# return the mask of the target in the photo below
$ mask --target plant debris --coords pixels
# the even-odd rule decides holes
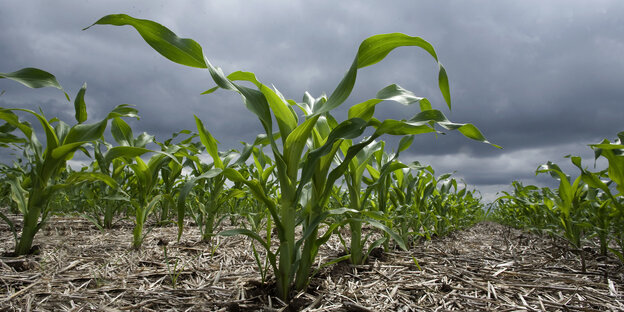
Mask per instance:
[[[103,232],[83,219],[54,217],[35,239],[40,246],[40,254],[20,257],[0,256],[0,311],[256,311],[476,311],[485,310],[510,311],[624,311],[624,269],[617,259],[599,256],[596,245],[586,250],[586,272],[582,273],[579,257],[560,239],[536,235],[488,222],[482,222],[471,228],[419,243],[409,251],[394,250],[386,252],[377,249],[367,265],[353,266],[343,262],[322,268],[312,279],[307,291],[295,295],[289,304],[276,298],[270,276],[262,283],[247,237],[215,237],[214,247],[200,242],[200,233],[190,226],[180,242],[175,241],[177,227],[153,227],[140,251],[130,249],[131,223]],[[344,249],[335,236],[321,249],[319,259],[323,263],[330,261]],[[0,227],[0,235],[5,238],[0,244],[0,253],[7,254],[14,247],[7,227]],[[163,243],[168,237],[167,258],[163,252]]]

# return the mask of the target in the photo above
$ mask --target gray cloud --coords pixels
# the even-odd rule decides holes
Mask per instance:
[[[193,113],[201,118],[225,149],[240,146],[238,141],[250,141],[262,130],[255,116],[246,110],[239,96],[222,91],[209,95],[199,94],[214,85],[206,71],[177,65],[158,55],[129,27],[96,26],[86,31],[80,30],[106,14],[123,13],[160,22],[181,36],[192,38],[200,43],[211,62],[229,72],[240,70],[253,71],[265,84],[273,84],[288,98],[300,100],[305,90],[316,96],[331,92],[351,63],[361,40],[376,33],[401,32],[422,37],[434,45],[450,76],[453,110],[448,113],[437,86],[437,68],[430,56],[417,48],[399,48],[380,64],[361,70],[351,98],[334,114],[345,119],[348,106],[372,97],[380,89],[393,82],[429,99],[453,121],[475,123],[491,141],[506,147],[502,151],[464,138],[456,133],[440,136],[419,136],[404,157],[430,162],[441,171],[455,171],[470,184],[484,187],[490,195],[493,185],[506,185],[516,178],[536,183],[550,183],[545,179],[533,179],[536,166],[549,160],[556,160],[567,154],[592,155],[586,144],[613,137],[621,129],[621,100],[624,96],[624,42],[623,3],[619,1],[560,1],[457,1],[435,2],[395,1],[391,2],[331,1],[201,1],[113,1],[101,2],[37,1],[5,3],[0,8],[3,18],[0,22],[0,71],[7,72],[31,66],[52,72],[73,97],[84,81],[88,82],[87,101],[90,120],[96,120],[119,103],[135,104],[140,111],[141,121],[131,123],[137,132],[148,131],[162,141],[180,129],[194,129]],[[42,108],[46,114],[72,120],[73,108],[57,90],[31,90],[13,83],[0,81],[0,90],[8,91],[0,99],[1,107]],[[376,113],[383,118],[410,118],[418,109],[384,102]],[[396,139],[388,138],[390,146],[396,146]]]

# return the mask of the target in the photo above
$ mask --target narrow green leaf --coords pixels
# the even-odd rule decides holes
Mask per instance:
[[[189,194],[200,180],[213,178],[221,173],[222,169],[218,168],[214,168],[205,172],[201,175],[193,178],[186,182],[180,189],[177,204],[177,214],[178,236],[178,240],[180,239],[183,232],[185,214],[186,210],[186,199]]]
[[[84,98],[86,91],[87,86],[86,82],[85,82],[82,87],[79,91],[76,97],[74,102],[75,110],[75,117],[78,123],[82,123],[87,120],[87,116],[86,105]]]
[[[450,111],[451,108],[451,100],[449,82],[447,74],[445,69],[441,63],[437,63],[439,64],[439,73],[438,78],[439,88],[449,108]]]
[[[407,245],[406,247],[405,243],[401,237],[395,232],[385,225],[377,221],[368,219],[370,220],[366,220],[366,222],[375,227],[389,234],[392,238],[399,246],[402,250],[407,250]]]
[[[94,172],[72,172],[65,182],[67,185],[72,185],[83,182],[102,182],[114,189],[117,188],[118,184],[117,181],[108,175],[102,173]]]
[[[196,116],[195,117],[196,124],[201,141],[207,150],[207,151],[212,158],[216,168],[224,169],[224,165],[218,153],[218,145],[217,147],[218,142],[204,126],[202,121]]]
[[[319,115],[315,115],[304,122],[293,130],[284,143],[284,160],[285,160],[288,172],[288,176],[292,181],[296,181],[302,154],[304,148],[307,140],[319,117]]]
[[[238,229],[226,230],[219,233],[218,235],[223,236],[227,236],[244,235],[249,237],[259,242],[266,251],[271,252],[270,247],[265,240],[256,233],[247,229],[239,228]]]

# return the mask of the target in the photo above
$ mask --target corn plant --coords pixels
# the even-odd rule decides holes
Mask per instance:
[[[559,218],[563,229],[564,236],[574,248],[581,249],[581,240],[583,236],[583,231],[586,226],[584,222],[582,222],[580,217],[585,207],[588,203],[585,197],[587,194],[587,184],[582,182],[582,176],[578,176],[572,183],[571,178],[562,171],[559,166],[549,161],[547,164],[542,165],[536,170],[536,174],[541,173],[550,173],[555,179],[559,180],[559,187],[555,199],[555,206],[560,214]]]
[[[200,161],[196,155],[200,152],[191,142],[196,136],[186,129],[173,134],[172,137],[162,142],[155,142],[161,147],[161,151],[165,151],[172,145],[172,140],[182,134],[191,135],[176,145],[184,147],[176,154],[177,161],[171,160],[165,165],[160,168],[160,176],[162,180],[160,187],[159,193],[163,195],[159,220],[160,225],[170,222],[170,213],[176,209],[176,199],[175,194],[179,192],[182,180],[182,171],[185,165]],[[181,162],[186,159],[184,164]]]
[[[545,232],[552,235],[557,232],[559,221],[554,205],[554,199],[556,195],[548,188],[539,188],[533,185],[524,185],[519,181],[512,182],[513,192],[502,191],[504,195],[497,198],[494,203],[496,207],[492,214],[493,218],[504,224],[518,228],[524,228],[534,232]]]
[[[100,172],[109,176],[117,182],[117,188],[115,189],[101,183],[94,183],[87,192],[87,201],[86,206],[90,208],[82,215],[88,220],[101,230],[111,229],[115,223],[115,218],[118,217],[130,201],[129,195],[123,188],[128,184],[128,180],[131,175],[126,169],[124,162],[119,159],[113,159],[110,163],[106,163],[100,147],[105,145],[109,150],[113,146],[103,141],[95,141],[94,152],[95,160],[91,165],[93,171]]]
[[[135,225],[133,231],[133,235],[132,248],[139,249],[144,241],[145,235],[143,230],[146,220],[150,216],[162,199],[162,195],[154,195],[154,191],[159,182],[159,173],[162,167],[167,165],[171,159],[177,162],[176,152],[181,148],[178,146],[172,146],[165,151],[156,153],[149,159],[147,163],[139,156],[152,151],[141,148],[127,149],[124,156],[116,156],[122,159],[133,173],[129,186],[131,191],[130,203],[134,209],[135,219]],[[111,158],[110,153],[114,148],[107,153],[107,158]]]
[[[402,238],[408,242],[410,237],[420,237],[431,238],[431,231],[430,222],[432,215],[428,213],[430,203],[436,188],[435,172],[431,166],[423,166],[416,162],[408,168],[399,169],[394,171],[395,179],[391,189],[389,198],[394,208],[389,211],[391,215],[390,222],[390,226],[397,231]]]
[[[114,118],[111,129],[112,136],[119,145],[108,149],[100,160],[100,170],[111,173],[110,169],[106,169],[118,159],[123,163],[118,170],[129,170],[133,173],[128,180],[128,192],[130,196],[130,203],[134,210],[134,223],[132,248],[139,249],[144,241],[145,235],[143,230],[146,220],[150,216],[162,199],[162,195],[153,195],[160,180],[159,171],[171,161],[179,163],[178,158],[185,156],[181,151],[183,146],[173,144],[164,151],[154,151],[144,147],[155,140],[153,136],[143,133],[135,138],[131,127],[120,118]],[[155,154],[146,163],[140,156],[147,153]]]
[[[201,142],[213,160],[212,164],[204,166],[196,158],[194,171],[198,174],[194,177],[187,180],[181,188],[177,203],[178,217],[178,239],[180,239],[183,229],[183,224],[187,203],[187,198],[193,191],[195,195],[196,208],[194,213],[194,217],[200,229],[202,236],[202,241],[209,243],[214,235],[214,229],[219,222],[215,219],[219,214],[228,201],[240,195],[242,191],[235,189],[226,190],[226,176],[222,173],[226,168],[232,170],[240,163],[246,160],[242,158],[236,162],[232,162],[238,153],[231,152],[220,154],[218,150],[218,142],[204,126],[202,120],[195,116],[196,124]]]
[[[457,181],[449,176],[444,176],[444,178],[439,178],[438,181],[439,188],[431,203],[431,211],[435,218],[434,234],[440,236],[445,235],[451,231],[461,229],[483,219],[483,208],[479,198],[473,196],[473,192],[469,191],[465,188],[459,189]]]
[[[386,185],[390,177],[390,172],[409,167],[398,160],[399,153],[409,148],[413,140],[413,136],[405,136],[400,140],[399,149],[382,168],[380,173],[370,166],[374,158],[380,159],[379,155],[383,155],[384,142],[377,142],[373,143],[362,150],[350,162],[348,169],[345,173],[345,181],[349,198],[349,207],[357,214],[347,220],[349,227],[351,236],[350,249],[350,259],[353,264],[363,264],[371,250],[383,243],[387,243],[388,238],[392,237],[401,248],[407,249],[404,238],[396,234],[390,227],[391,219],[386,210],[382,207],[381,210],[374,211],[372,206],[367,205],[369,196],[373,188],[369,186],[363,193],[362,182],[364,182],[364,173],[368,170],[376,181],[377,198],[381,201],[385,201],[386,197],[386,192],[382,190]],[[384,233],[384,237],[372,243],[366,254],[363,253],[364,247],[367,242],[367,237],[362,240],[362,223],[367,223],[379,229]],[[349,147],[350,142],[346,141]],[[383,206],[386,203],[377,206]]]
[[[247,108],[258,117],[269,139],[275,162],[280,191],[279,199],[267,197],[258,180],[244,177],[237,171],[231,168],[223,168],[223,173],[229,180],[246,184],[253,194],[268,207],[276,227],[280,244],[275,254],[258,234],[245,229],[230,231],[226,235],[244,234],[258,241],[266,250],[275,273],[278,293],[283,300],[288,298],[293,282],[295,291],[307,287],[310,271],[320,245],[328,239],[327,234],[317,238],[319,224],[332,213],[325,210],[334,183],[343,175],[351,160],[361,150],[383,134],[404,135],[436,132],[434,123],[450,130],[457,130],[469,138],[489,143],[474,125],[451,123],[440,111],[427,107],[419,114],[408,120],[376,120],[373,116],[376,105],[387,100],[403,102],[414,97],[412,93],[394,85],[382,89],[375,98],[351,107],[349,119],[327,128],[328,113],[345,102],[354,86],[358,69],[380,62],[394,49],[403,46],[417,46],[429,53],[439,65],[438,81],[441,91],[450,109],[450,92],[446,71],[440,63],[432,46],[423,39],[396,33],[373,36],[363,41],[351,66],[344,77],[330,96],[314,99],[306,93],[302,106],[294,101],[285,99],[277,89],[270,88],[260,82],[253,73],[238,71],[226,76],[221,69],[214,66],[204,57],[201,46],[191,39],[180,38],[167,28],[153,21],[136,19],[127,15],[107,15],[94,23],[100,25],[133,26],[148,44],[165,57],[174,62],[188,66],[208,69],[217,86],[204,93],[210,93],[218,89],[230,90],[240,94]],[[368,127],[375,130],[371,136],[348,148],[345,156],[332,168],[333,161],[343,141],[360,137]],[[305,207],[298,206],[304,189],[310,182],[312,191]],[[275,118],[281,139],[279,146],[273,134],[273,118]],[[305,119],[301,122],[292,105],[296,105],[304,110]],[[297,240],[294,233],[298,225],[300,219],[303,236]],[[252,82],[256,89],[240,85],[236,81]],[[306,151],[306,144],[310,139],[312,143]],[[331,227],[326,231],[331,235]]]
[[[623,233],[624,228],[622,187],[624,147],[621,143],[624,133],[619,133],[616,141],[612,143],[606,140],[598,144],[589,145],[594,149],[596,159],[602,156],[608,160],[608,168],[597,172],[592,172],[582,166],[582,158],[575,156],[566,156],[582,173],[573,181],[556,165],[550,162],[537,168],[537,173],[549,173],[560,181],[559,188],[554,191],[549,188],[538,188],[534,186],[524,186],[518,182],[513,183],[514,191],[498,198],[495,203],[496,207],[492,214],[495,219],[506,224],[531,230],[565,237],[580,254],[583,264],[585,258],[580,245],[588,238],[598,237],[601,255],[607,255],[609,250],[624,262]],[[608,247],[614,240],[621,250]]]
[[[587,172],[581,168],[584,181],[590,185],[604,192],[607,198],[605,202],[612,207],[612,211],[609,215],[613,220],[613,226],[616,230],[614,234],[615,240],[619,246],[619,250],[611,249],[624,263],[624,229],[624,199],[624,132],[619,132],[616,139],[613,143],[605,139],[599,144],[593,144],[589,146],[594,150],[596,159],[602,156],[608,160],[608,168],[603,175],[611,181],[606,183],[601,180],[600,175]],[[615,184],[614,188],[617,193],[611,192],[610,184]],[[600,216],[599,219],[606,219],[605,216]]]
[[[91,124],[85,124],[87,117],[86,104],[84,99],[86,84],[79,90],[74,102],[76,119],[78,123],[71,127],[67,124],[55,118],[49,120],[41,113],[37,113],[31,110],[18,108],[0,108],[0,118],[6,122],[0,127],[2,135],[0,139],[4,144],[12,144],[23,151],[29,162],[24,170],[25,175],[12,177],[11,184],[12,196],[24,218],[23,226],[20,239],[14,231],[16,239],[15,255],[21,255],[28,254],[31,249],[34,237],[38,231],[45,223],[49,214],[48,203],[55,192],[82,181],[102,181],[114,187],[116,182],[103,174],[91,172],[74,172],[62,183],[57,179],[65,169],[67,160],[72,159],[77,149],[86,152],[85,146],[89,143],[99,139],[103,135],[109,119],[124,117],[136,117],[136,110],[126,105],[121,105],[115,108],[101,121]],[[0,74],[0,78],[9,78],[32,88],[47,87],[54,87],[62,90],[55,77],[49,73],[35,68],[26,68],[16,72],[5,74]],[[43,128],[46,137],[45,146],[39,141],[31,124],[25,121],[20,121],[16,112],[26,113],[35,117]],[[3,215],[2,218],[13,228],[13,224]],[[11,134],[18,129],[22,136]]]

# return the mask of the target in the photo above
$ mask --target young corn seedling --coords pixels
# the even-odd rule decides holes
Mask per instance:
[[[238,166],[238,162],[230,163],[237,154],[232,152],[221,155],[218,150],[218,142],[204,126],[202,121],[195,116],[196,124],[201,142],[213,160],[212,164],[204,167],[197,158],[195,165],[195,171],[199,174],[185,182],[181,188],[177,203],[178,217],[178,240],[181,236],[183,231],[183,225],[187,204],[187,199],[193,191],[197,202],[197,208],[194,215],[202,234],[202,241],[209,243],[214,235],[214,228],[219,222],[215,219],[222,211],[227,202],[240,195],[241,191],[237,189],[226,190],[226,177],[223,173],[224,169],[234,170],[236,173],[235,167]],[[239,159],[241,163],[246,159]]]
[[[387,226],[389,222],[389,215],[381,213],[381,214],[370,211],[367,206],[368,198],[371,192],[370,186],[365,192],[362,192],[362,184],[365,172],[367,168],[373,169],[370,165],[375,155],[383,151],[385,144],[382,142],[375,142],[363,149],[350,162],[348,169],[345,173],[345,179],[349,200],[349,207],[355,214],[349,213],[351,216],[347,220],[350,230],[351,237],[350,248],[350,257],[351,263],[358,265],[364,263],[368,255],[372,249],[386,242],[388,237],[392,237],[401,248],[405,250],[407,248],[403,239]],[[399,146],[399,150],[390,162],[392,165],[386,166],[377,177],[377,181],[385,184],[385,177],[390,177],[387,173],[393,170],[399,170],[408,167],[397,160],[399,153],[408,148],[413,140],[413,136],[406,136],[401,139]],[[366,254],[364,252],[364,247],[368,239],[366,238],[362,240],[362,223],[367,223],[379,229],[384,232],[384,237],[372,243]],[[348,147],[351,141],[345,141]],[[379,222],[384,220],[386,224]],[[343,151],[348,150],[343,147]]]
[[[164,151],[153,151],[144,147],[149,143],[153,141],[153,136],[144,133],[135,138],[132,131],[131,127],[120,118],[114,118],[112,125],[111,132],[114,138],[120,145],[110,148],[103,157],[100,164],[100,168],[107,168],[117,159],[121,160],[124,164],[133,174],[128,181],[128,186],[130,195],[130,203],[134,209],[135,223],[133,234],[132,248],[139,249],[141,246],[145,237],[143,229],[147,219],[154,210],[157,204],[161,201],[162,195],[154,195],[153,193],[160,181],[159,173],[163,166],[165,166],[171,161],[179,163],[178,158],[182,157],[186,154],[180,152],[184,147],[177,145],[170,146]],[[155,153],[146,163],[140,156],[147,153]],[[108,172],[111,172],[107,169],[102,169]]]
[[[105,164],[104,157],[99,147],[103,145],[109,149],[113,146],[103,141],[98,143],[96,140],[94,150],[95,161],[91,165],[94,171],[98,171],[111,177],[117,182],[118,188],[114,189],[100,183],[97,183],[95,187],[99,189],[94,192],[95,199],[92,206],[94,208],[82,215],[96,225],[101,230],[113,228],[115,218],[122,212],[122,210],[130,201],[129,195],[121,188],[127,185],[130,174],[127,170],[124,162],[119,159],[112,160],[110,164]]]
[[[596,159],[602,156],[608,160],[608,168],[605,175],[612,181],[606,183],[601,180],[598,175],[589,173],[583,170],[583,180],[590,185],[603,191],[608,197],[608,204],[612,206],[612,212],[610,216],[613,220],[613,228],[616,229],[614,234],[615,240],[619,246],[619,250],[611,249],[619,257],[620,261],[624,262],[624,229],[624,194],[624,132],[620,132],[617,139],[612,143],[608,140],[604,140],[599,144],[594,144],[590,145],[594,150]],[[609,185],[615,182],[615,188],[616,194],[613,194]]]
[[[185,164],[199,161],[196,155],[199,151],[191,142],[196,135],[192,135],[176,144],[183,147],[176,156],[178,161],[170,160],[169,163],[161,167],[160,172],[161,181],[159,193],[163,195],[161,206],[159,221],[161,225],[171,222],[170,217],[171,212],[175,210],[177,197],[174,195],[179,192],[181,182],[182,172]],[[172,144],[172,140],[182,134],[192,134],[187,130],[183,130],[173,134],[171,138],[162,142],[155,142],[161,147],[161,151],[166,151]],[[185,157],[187,160],[184,165],[182,162]]]
[[[585,272],[585,259],[581,244],[584,237],[584,230],[588,227],[588,223],[584,220],[583,215],[590,204],[586,197],[588,192],[588,185],[583,182],[581,174],[571,184],[571,180],[555,163],[549,162],[546,164],[542,165],[536,170],[536,174],[541,173],[549,173],[560,182],[558,191],[554,201],[557,208],[560,214],[560,224],[563,230],[564,236],[573,247],[579,251],[581,257],[582,271]]]
[[[13,230],[16,241],[15,255],[24,255],[30,253],[34,237],[45,223],[49,214],[48,204],[55,192],[82,181],[103,181],[112,187],[116,187],[116,182],[106,175],[92,172],[72,172],[62,184],[58,179],[66,168],[66,162],[72,158],[78,149],[86,153],[85,145],[101,138],[106,128],[109,119],[124,117],[137,117],[136,110],[126,105],[121,105],[112,110],[105,119],[92,124],[85,124],[87,117],[86,104],[84,98],[86,87],[85,83],[78,93],[74,102],[77,125],[71,126],[55,118],[49,120],[41,113],[37,113],[31,110],[16,108],[0,108],[0,119],[6,122],[0,128],[1,134],[0,141],[4,144],[11,144],[17,148],[22,150],[29,160],[23,176],[15,176],[10,180],[12,196],[24,218],[21,235],[18,239],[13,223],[5,216],[0,214]],[[26,68],[16,72],[5,74],[0,72],[0,78],[6,78],[17,81],[31,88],[48,87],[62,88],[53,75],[47,72],[33,68]],[[46,137],[45,146],[38,140],[34,129],[28,122],[20,121],[16,112],[24,113],[34,116],[42,126]],[[12,134],[16,129],[21,133],[22,137]]]
[[[411,237],[418,236],[430,239],[430,230],[427,224],[428,206],[433,193],[436,187],[436,183],[434,175],[435,172],[431,166],[425,167],[416,162],[408,168],[399,169],[394,171],[395,179],[390,192],[389,197],[392,207],[389,211],[390,217],[390,225],[403,239],[407,244]]]
[[[497,198],[494,203],[496,208],[493,212],[493,217],[501,223],[518,228],[525,228],[533,232],[546,232],[552,235],[556,232],[557,226],[560,222],[555,209],[553,199],[555,196],[549,188],[539,188],[533,185],[524,186],[521,182],[515,181],[512,182],[513,192],[511,193],[503,191],[504,195]]]
[[[305,120],[300,121],[292,106],[299,104],[294,101],[285,99],[279,92],[259,82],[253,73],[238,71],[226,76],[221,69],[215,67],[204,57],[201,46],[191,39],[180,38],[168,29],[152,21],[138,19],[122,14],[104,16],[93,24],[121,26],[126,25],[134,27],[148,44],[169,60],[183,65],[200,68],[207,68],[217,87],[210,89],[206,93],[221,89],[233,91],[241,95],[247,108],[258,117],[269,139],[275,162],[280,191],[280,197],[276,199],[268,197],[258,180],[245,177],[231,167],[222,169],[223,174],[230,180],[247,185],[256,198],[267,206],[274,221],[280,243],[278,250],[274,254],[268,244],[258,234],[245,229],[230,231],[226,235],[244,234],[258,241],[266,250],[275,273],[278,295],[284,300],[288,299],[294,281],[294,290],[301,290],[307,286],[311,267],[321,246],[327,239],[335,225],[330,226],[325,236],[317,237],[319,226],[331,213],[344,213],[344,211],[327,212],[325,208],[334,184],[344,173],[353,157],[366,146],[384,134],[405,135],[436,132],[433,125],[437,124],[448,130],[457,130],[469,138],[489,143],[474,125],[451,123],[440,111],[427,108],[409,120],[376,120],[373,116],[376,105],[386,100],[405,101],[414,94],[395,85],[388,86],[378,93],[377,98],[355,105],[350,112],[348,119],[329,128],[324,124],[329,120],[328,113],[345,102],[354,86],[358,69],[378,63],[396,48],[403,46],[417,46],[429,53],[439,65],[438,78],[440,89],[450,109],[450,93],[446,71],[440,63],[432,46],[423,39],[396,33],[373,36],[363,41],[350,68],[329,98],[322,97],[316,100],[305,94],[308,102],[298,106],[305,109]],[[374,133],[363,141],[348,148],[345,156],[335,167],[331,166],[343,140],[361,137],[367,128],[374,128]],[[304,208],[299,204],[305,187],[311,187],[311,192]],[[273,132],[273,117],[276,121],[281,141],[277,142]],[[239,85],[238,81],[251,82],[256,88]],[[302,237],[298,239],[294,234],[301,223]],[[306,150],[306,144],[311,138],[313,145]],[[320,130],[328,130],[327,135],[320,136]]]

